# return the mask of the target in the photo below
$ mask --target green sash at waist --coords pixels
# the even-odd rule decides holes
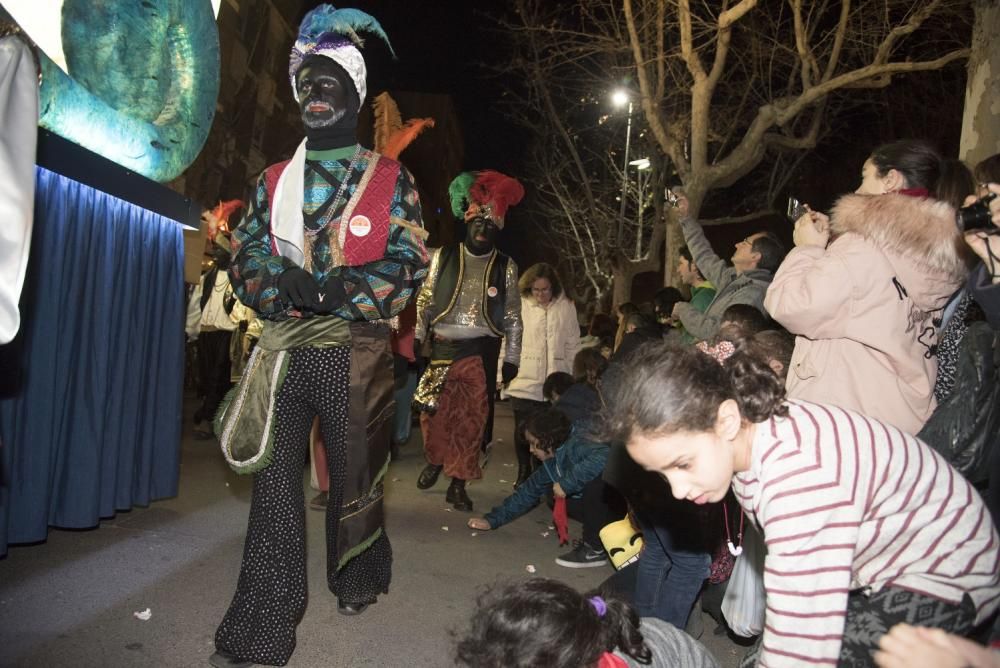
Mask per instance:
[[[347,345],[351,344],[350,322],[334,315],[309,318],[291,318],[280,322],[264,321],[262,334],[257,346],[269,351],[291,350],[295,348],[314,347],[322,348]]]
[[[289,360],[289,351],[297,348],[345,346],[351,344],[350,322],[334,317],[294,318],[280,322],[265,321],[261,337],[238,384],[228,394],[222,403],[214,421],[214,431],[220,442],[225,459],[232,469],[240,474],[251,474],[261,470],[270,463],[274,444],[274,405],[287,371]]]

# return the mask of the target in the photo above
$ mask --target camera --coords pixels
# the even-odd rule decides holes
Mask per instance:
[[[976,230],[985,230],[1000,233],[1000,230],[991,227],[991,214],[989,208],[989,203],[996,198],[996,193],[990,193],[970,205],[960,208],[956,213],[956,224],[960,232],[964,232]]]

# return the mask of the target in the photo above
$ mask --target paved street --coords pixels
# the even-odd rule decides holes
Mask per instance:
[[[230,472],[214,443],[190,440],[190,428],[184,441],[179,496],[121,514],[88,531],[51,531],[45,544],[11,547],[8,558],[0,563],[0,666],[204,666],[212,648],[213,632],[232,596],[239,566],[250,495],[250,480]],[[612,573],[611,567],[574,570],[557,566],[553,560],[561,552],[554,531],[546,535],[550,515],[543,507],[497,532],[474,534],[464,526],[468,515],[447,509],[444,480],[427,493],[416,490],[414,482],[423,464],[417,430],[390,471],[387,482],[388,531],[395,551],[392,591],[360,617],[348,618],[336,613],[336,600],[325,587],[321,512],[307,511],[310,601],[298,633],[298,645],[289,667],[451,666],[452,632],[461,629],[482,586],[500,580],[527,577],[526,567],[533,564],[539,576],[557,577],[583,590],[595,586]],[[516,472],[511,441],[512,420],[508,404],[499,404],[495,433],[502,440],[482,480],[468,488],[478,512],[488,510],[508,493]],[[725,666],[733,666],[743,649],[711,633],[714,623],[706,615],[704,640]],[[151,617],[145,622],[132,615],[149,608]],[[579,525],[572,523],[570,532],[579,537]],[[312,497],[305,471],[306,499]]]

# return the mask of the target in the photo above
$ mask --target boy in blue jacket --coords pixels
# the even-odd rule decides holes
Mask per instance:
[[[609,452],[609,445],[597,441],[591,436],[587,416],[593,412],[580,409],[594,401],[592,411],[596,412],[599,400],[591,382],[597,375],[584,373],[577,376],[587,379],[575,384],[559,398],[554,407],[541,410],[531,416],[525,426],[525,434],[532,454],[543,464],[501,504],[481,518],[471,518],[468,523],[470,528],[483,531],[496,529],[534,508],[547,493],[566,498],[568,515],[584,524],[582,539],[572,551],[556,559],[557,564],[572,568],[598,567],[608,562],[599,537],[600,528],[624,515],[625,510],[619,495],[603,481],[602,474]],[[567,412],[578,419],[571,422]]]

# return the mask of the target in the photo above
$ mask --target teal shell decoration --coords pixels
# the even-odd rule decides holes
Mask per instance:
[[[218,93],[220,64],[218,32],[210,0],[63,0],[61,22],[62,43],[69,75],[42,55],[43,81],[40,92],[40,126],[155,181],[166,182],[178,176],[192,163],[202,149],[213,120]]]

